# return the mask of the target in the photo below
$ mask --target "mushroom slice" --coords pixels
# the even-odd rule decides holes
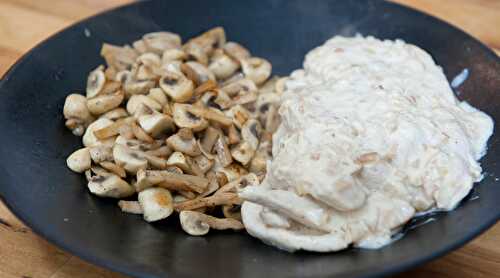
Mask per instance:
[[[122,84],[119,82],[113,81],[110,81],[106,82],[103,88],[99,94],[108,95],[106,94],[111,94],[117,91],[121,88]]]
[[[218,110],[213,108],[209,108],[198,106],[197,106],[192,105],[187,107],[187,111],[199,117],[205,118],[206,120],[210,120],[221,124],[225,126],[228,126],[232,124],[232,119],[226,116],[222,112]]]
[[[222,205],[227,205],[240,204],[241,200],[236,193],[221,193],[220,194],[214,195],[207,197],[190,200],[183,202],[175,204],[174,206],[177,211],[192,210],[204,207],[212,207]]]
[[[86,93],[87,98],[92,98],[96,96],[100,93],[103,88],[105,83],[106,83],[106,77],[103,70],[105,68],[101,65],[89,73],[87,80]]]
[[[167,162],[167,166],[174,166],[178,167],[184,171],[185,172],[191,171],[190,170],[190,168],[186,158],[182,152],[177,151],[173,153],[172,153],[168,159]]]
[[[206,197],[212,194],[218,190],[219,189],[219,185],[217,180],[214,175],[214,177],[209,179],[210,180],[208,186],[206,190],[200,194],[199,195],[200,198]]]
[[[231,149],[231,154],[234,159],[239,162],[243,165],[247,165],[250,162],[254,155],[256,150],[253,147],[250,143],[246,142],[242,142],[236,146]]]
[[[132,43],[132,47],[139,53],[142,54],[147,52],[147,47],[143,40],[142,39],[140,40],[135,41]]]
[[[226,112],[226,115],[232,118],[234,125],[240,129],[242,129],[247,120],[251,118],[251,114],[247,109],[240,105],[236,105],[232,107],[231,108],[231,109]]]
[[[75,94],[71,94],[66,97],[64,105],[63,112],[65,119],[67,119],[66,126],[72,130],[75,135],[82,135],[86,127],[93,121],[93,117],[88,109],[87,104],[87,99],[83,95]]]
[[[118,91],[112,94],[103,95],[99,95],[95,97],[88,100],[87,103],[88,110],[95,115],[99,115],[107,112],[117,107],[121,104],[124,99],[124,94],[122,91]]]
[[[273,106],[270,107],[265,120],[265,130],[268,134],[272,134],[278,129],[280,122],[280,118],[277,107],[273,105]]]
[[[101,56],[103,56],[109,66],[114,68],[120,71],[129,68],[134,64],[137,57],[137,53],[133,49],[129,47],[121,47],[105,43],[104,43],[101,49]]]
[[[113,174],[111,174],[107,176],[98,175],[91,177],[88,183],[88,188],[90,192],[101,197],[122,198],[129,197],[135,193],[135,189],[119,177]]]
[[[164,219],[171,215],[173,211],[173,201],[172,197],[170,193],[167,189],[161,188],[148,188],[138,193],[138,201],[143,211],[143,215],[144,219],[148,222],[152,222]]]
[[[238,61],[242,59],[250,58],[251,56],[250,52],[244,47],[241,45],[235,42],[227,42],[223,47],[223,49],[227,55]]]
[[[181,152],[191,156],[196,156],[201,154],[201,152],[199,148],[195,138],[194,137],[188,138],[182,138],[182,137],[179,133],[171,136],[167,139],[166,140],[167,145],[174,150],[178,152]]]
[[[132,131],[135,137],[140,140],[149,143],[153,143],[155,142],[154,138],[153,138],[141,127],[134,122],[131,124]]]
[[[206,92],[212,90],[216,89],[218,85],[217,84],[214,80],[207,80],[207,81],[201,84],[197,87],[196,87],[194,91],[194,95],[197,97]]]
[[[222,167],[226,167],[232,163],[232,156],[226,141],[224,137],[223,136],[219,136],[215,143],[214,148],[215,151],[217,155],[217,157],[222,166]]]
[[[214,162],[203,155],[198,155],[192,159],[194,164],[198,167],[201,172],[202,173],[204,174],[213,166]]]
[[[260,123],[256,120],[255,119],[251,119],[246,121],[241,130],[241,133],[243,141],[248,142],[255,151],[258,147],[259,143],[259,139],[262,132],[262,128]]]
[[[274,93],[263,93],[261,92],[258,97],[257,100],[256,105],[256,109],[259,115],[262,115],[261,120],[265,119],[268,111],[271,106],[278,106],[280,100],[280,96]]]
[[[174,33],[168,32],[154,32],[143,35],[143,39],[145,46],[146,44],[147,49],[151,51],[156,54],[161,55],[165,50],[170,49],[180,48],[181,44],[181,40],[180,36]]]
[[[160,147],[161,144],[160,144],[156,141],[152,143],[148,143],[135,139],[129,139],[120,135],[116,138],[115,143],[115,144],[119,144],[127,147],[133,150],[136,150],[142,152],[155,149],[159,147]]]
[[[214,48],[219,48],[223,46],[226,42],[225,30],[221,27],[215,27],[198,36],[193,38],[186,43],[186,45],[192,44],[196,44],[200,45],[205,53],[211,53]]]
[[[275,84],[275,92],[279,95],[280,95],[285,91],[286,87],[286,82],[288,79],[288,77],[282,77],[277,80]]]
[[[168,100],[167,97],[164,92],[161,88],[152,88],[146,96],[154,100],[163,107],[163,106],[168,104]]]
[[[176,103],[173,106],[173,119],[175,123],[178,127],[184,128],[188,128],[194,131],[200,131],[204,129],[208,126],[208,121],[200,117],[195,115],[188,110],[192,105]]]
[[[129,201],[121,200],[117,203],[120,208],[122,212],[124,212],[134,214],[143,214],[143,211],[141,206],[139,202],[135,201]]]
[[[221,134],[222,133],[218,130],[212,127],[208,127],[205,131],[200,143],[200,148],[202,152],[211,153],[214,146],[218,138]]]
[[[100,116],[100,118],[106,118],[110,120],[115,121],[129,116],[128,112],[123,108],[121,107],[117,107],[119,108],[112,109],[112,110],[107,112]]]
[[[187,44],[183,46],[183,50],[186,54],[186,58],[187,60],[196,61],[201,64],[206,65],[208,64],[208,59],[207,52],[204,51],[203,47],[196,43],[187,43]]]
[[[149,150],[145,152],[146,154],[150,156],[163,157],[167,157],[171,155],[173,151],[172,150],[169,146],[162,146],[158,148],[153,150]]]
[[[78,173],[82,173],[91,168],[91,157],[88,148],[82,148],[72,153],[67,159],[67,166],[73,171]]]
[[[158,71],[154,69],[158,69],[160,67],[149,67],[145,65],[139,65],[135,73],[135,78],[139,81],[152,81],[158,77]],[[131,92],[128,93],[132,94]]]
[[[209,64],[208,69],[213,72],[215,76],[218,80],[222,80],[227,78],[234,74],[239,67],[239,63],[229,56],[224,53],[222,49],[217,49],[214,53]]]
[[[182,228],[187,233],[193,236],[198,236],[207,234],[210,228],[218,230],[224,230],[229,229],[236,230],[240,230],[244,229],[243,224],[239,221],[235,219],[229,218],[223,218],[225,219],[218,218],[205,214],[195,211],[190,211],[186,210],[181,212],[179,216]]]
[[[160,79],[159,84],[161,89],[176,102],[185,102],[191,99],[193,94],[194,86],[193,82],[187,78],[182,74],[173,72],[169,72]]]
[[[250,172],[254,173],[258,175],[265,174],[266,172],[267,162],[270,158],[265,152],[257,151],[252,159],[248,168]]]
[[[183,50],[179,49],[168,49],[164,51],[162,55],[162,64],[168,64],[169,62],[176,61],[180,61],[186,59],[187,55]]]
[[[229,219],[234,219],[240,221],[241,221],[241,205],[225,205],[223,206],[222,207],[222,211],[224,216]]]
[[[114,78],[116,78],[117,70],[112,66],[108,66],[104,71],[105,76],[107,80],[114,81],[118,81]],[[121,83],[119,82],[118,82],[116,83]]]
[[[142,152],[135,150],[120,144],[115,144],[113,148],[113,155],[115,163],[124,168],[128,172],[133,174],[137,173],[138,170],[147,168],[148,162],[144,157]]]
[[[89,152],[91,158],[94,163],[99,163],[105,161],[113,161],[112,148],[111,146],[104,146],[100,145],[102,146],[93,146],[88,148]]]
[[[147,96],[143,95],[133,95],[128,101],[126,105],[127,112],[131,115],[135,115],[137,109],[141,107],[141,105],[145,105],[153,110],[159,111],[162,109],[162,105],[161,105],[155,100]]]
[[[161,60],[160,56],[154,53],[149,52],[147,53],[141,54],[136,60],[139,64],[143,65],[149,68],[159,67],[161,64]]]
[[[174,121],[170,116],[160,113],[152,113],[154,114],[139,116],[138,118],[138,122],[142,129],[153,137],[157,137],[163,134],[167,134],[172,133],[175,129]]]
[[[225,175],[228,182],[231,182],[247,174],[248,174],[248,172],[245,168],[238,164],[233,163],[233,164],[219,170],[218,169],[219,172],[224,174]]]
[[[82,139],[83,143],[84,146],[88,147],[98,145],[112,145],[114,141],[114,138],[109,138],[104,140],[100,140],[94,135],[94,131],[101,129],[113,124],[114,122],[110,120],[105,118],[102,118],[95,121],[91,124],[88,127]]]
[[[200,63],[192,61],[190,61],[181,65],[181,69],[184,74],[198,86],[209,80],[211,80],[215,81],[215,75],[204,65]]]
[[[239,143],[241,139],[240,136],[239,132],[233,124],[229,126],[228,131],[228,143],[231,145]]]
[[[184,186],[188,189],[195,192],[200,193],[204,192],[208,185],[208,179],[192,175],[182,174],[172,172],[165,170],[141,170],[137,172],[137,181],[136,185],[139,192],[141,189],[146,188],[163,183],[166,183],[174,185]]]
[[[215,194],[230,193],[236,193],[240,190],[250,185],[256,185],[260,184],[260,181],[256,175],[252,173],[249,173],[231,181],[219,188]]]
[[[166,159],[150,155],[144,154],[144,156],[153,169],[154,168],[162,170],[167,168],[168,166],[167,160]]]
[[[220,89],[225,92],[228,96],[233,97],[237,95],[243,95],[247,93],[253,92],[257,92],[259,90],[258,89],[254,81],[247,78],[243,79],[241,79],[235,82],[225,85]]]
[[[255,82],[255,84],[259,85],[265,82],[269,77],[271,73],[272,67],[270,63],[266,60],[262,58],[254,57],[242,59],[240,61],[243,73],[244,73],[245,77]]]
[[[277,76],[273,76],[273,77],[269,79],[259,87],[259,95],[262,94],[274,94],[275,92],[275,87],[277,82],[280,78]]]
[[[126,177],[126,173],[124,169],[120,166],[118,166],[118,165],[108,161],[104,161],[99,163],[99,165],[103,168],[113,173],[122,178],[124,178]]]
[[[130,97],[134,95],[142,95],[147,94],[149,90],[155,86],[155,82],[151,80],[129,80],[123,84],[123,89],[127,97]]]
[[[257,99],[257,92],[255,91],[251,91],[249,92],[244,92],[237,95],[232,99],[234,105],[242,105],[251,103],[256,101]]]

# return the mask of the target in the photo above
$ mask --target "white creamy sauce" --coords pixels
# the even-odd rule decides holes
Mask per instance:
[[[268,164],[268,173],[261,185],[247,187],[239,194],[245,201],[242,207],[242,218],[248,232],[267,243],[289,251],[301,249],[324,252],[340,250],[352,245],[363,248],[378,248],[391,242],[391,237],[405,223],[415,215],[430,210],[452,210],[481,178],[481,167],[477,161],[485,154],[487,141],[493,131],[493,121],[488,115],[456,99],[440,67],[436,65],[430,55],[418,47],[399,41],[381,41],[371,37],[357,37],[353,38],[335,37],[307,54],[303,69],[292,72],[281,100],[280,112],[282,123],[273,137],[273,162]]]

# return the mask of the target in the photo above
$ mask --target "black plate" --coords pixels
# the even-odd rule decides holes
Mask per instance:
[[[500,114],[500,61],[494,53],[466,34],[434,18],[401,6],[380,1],[304,1],[292,0],[256,1],[214,0],[206,1],[184,0],[141,2],[105,13],[79,23],[54,36],[29,52],[6,74],[0,85],[0,191],[11,210],[36,232],[59,246],[91,262],[138,277],[186,277],[190,276],[221,277],[328,277],[336,275],[344,277],[375,276],[397,272],[428,261],[462,245],[495,223],[500,215],[500,185],[495,180],[499,174],[500,142],[498,134],[489,140],[489,153],[482,161],[486,176],[473,193],[480,198],[465,203],[452,213],[436,216],[437,220],[410,231],[403,239],[379,251],[349,250],[333,254],[316,254],[304,252],[289,254],[267,246],[243,233],[212,233],[205,237],[190,237],[182,232],[175,218],[156,224],[146,224],[141,217],[121,214],[114,200],[100,199],[88,193],[83,176],[68,171],[64,158],[81,145],[80,138],[73,136],[63,125],[62,108],[66,94],[75,91],[84,92],[87,73],[104,61],[98,56],[102,42],[122,44],[135,40],[144,33],[159,30],[172,30],[187,38],[213,26],[225,26],[229,39],[244,43],[255,55],[270,58],[276,74],[284,75],[299,67],[305,53],[334,35],[353,35],[357,33],[391,39],[401,38],[430,52],[450,79],[467,67],[471,75],[460,89],[460,97],[499,120]]]

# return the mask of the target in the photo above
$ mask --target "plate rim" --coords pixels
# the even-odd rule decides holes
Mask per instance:
[[[135,277],[153,278],[157,276],[147,271],[129,268],[125,264],[101,259],[99,256],[89,252],[86,248],[75,246],[65,243],[61,238],[49,235],[50,233],[45,232],[43,226],[27,222],[28,216],[22,213],[15,202],[7,200],[3,195],[0,186],[0,199],[12,213],[36,234],[51,244],[71,255],[76,256],[92,264],[123,274]],[[484,223],[458,241],[449,244],[435,251],[430,255],[407,260],[407,261],[396,266],[382,270],[377,273],[362,274],[360,277],[372,278],[393,275],[425,264],[431,261],[441,257],[463,246],[484,232],[497,223],[500,218],[500,210],[496,217]],[[32,56],[38,49],[46,43],[66,32],[77,28],[98,17],[105,16],[109,13],[119,12],[126,9],[133,9],[135,6],[146,5],[159,0],[144,0],[123,4],[94,14],[77,21],[65,27],[37,43],[13,63],[0,79],[0,94],[5,82],[15,73],[16,69]],[[385,0],[381,2],[389,6],[415,14],[429,18],[432,24],[442,25],[455,31],[461,33],[480,47],[488,57],[500,63],[500,56],[495,53],[491,48],[481,41],[461,28],[453,24],[428,13],[400,3]],[[379,2],[378,0],[364,0],[367,2]],[[325,0],[315,0],[318,1],[327,1]]]

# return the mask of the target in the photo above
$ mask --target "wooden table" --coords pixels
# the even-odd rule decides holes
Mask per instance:
[[[20,56],[40,41],[76,21],[106,9],[130,2],[132,0],[0,0],[0,76],[4,73]],[[19,277],[27,278],[100,277],[125,277],[85,262],[59,249],[33,233],[10,213],[0,201],[0,277],[10,278]],[[500,223],[494,227],[464,247],[446,256],[414,270],[402,274],[397,277],[500,277]],[[395,0],[399,2],[412,6],[444,19],[462,28],[493,48],[500,49],[500,0]]]

